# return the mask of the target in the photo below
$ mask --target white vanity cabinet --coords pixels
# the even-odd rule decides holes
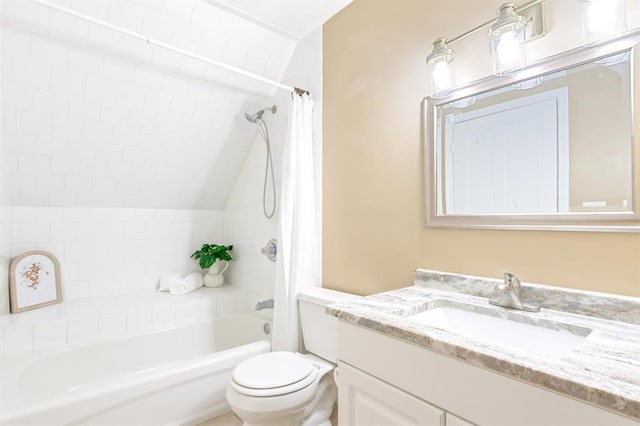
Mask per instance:
[[[340,397],[339,424],[349,426],[402,425],[445,426],[445,412],[401,390],[346,364],[340,363],[339,372]]]
[[[464,426],[640,426],[637,421],[568,397],[432,351],[363,327],[339,321],[339,356],[338,377],[340,426],[389,426],[393,425]]]

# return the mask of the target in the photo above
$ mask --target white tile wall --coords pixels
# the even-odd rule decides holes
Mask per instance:
[[[0,141],[0,192],[0,272],[8,266],[8,256],[35,249],[49,250],[61,260],[65,303],[26,313],[2,316],[7,310],[6,283],[0,282],[0,352],[11,353],[83,343],[161,327],[254,306],[258,299],[273,296],[275,265],[259,255],[259,248],[277,233],[277,216],[270,221],[262,218],[261,193],[265,145],[255,138],[256,128],[244,120],[242,113],[275,102],[264,94],[274,94],[274,89],[184,57],[179,56],[23,0],[3,0],[0,5],[0,50],[2,103]],[[63,5],[136,31],[142,31],[185,48],[279,80],[293,52],[295,42],[198,0],[143,2],[133,0],[55,1]],[[138,297],[136,292],[153,288],[159,273],[197,270],[188,255],[206,240],[234,243],[235,261],[226,276],[241,289],[221,288],[213,299],[194,294],[192,298]],[[282,145],[286,132],[288,94],[282,92],[276,101],[281,109],[271,127],[277,178]],[[304,85],[305,78],[318,76],[322,68],[313,63],[287,71],[288,84]],[[299,49],[297,63],[307,61]],[[320,97],[321,89],[306,85]],[[310,44],[319,49],[319,38]]]
[[[278,238],[278,210],[272,219],[266,219],[262,211],[262,197],[266,148],[262,140],[258,135],[243,166],[224,210],[224,233],[226,242],[234,244],[234,256],[239,260],[229,271],[229,281],[239,287],[258,294],[264,298],[273,298],[276,272],[276,265],[260,254],[260,250],[270,238]],[[316,104],[314,115],[314,150],[317,180],[316,191],[321,195],[321,95],[322,91],[321,78],[321,59],[322,43],[320,28],[306,37],[298,44],[283,78],[289,84],[298,85],[312,91]],[[280,93],[265,105],[277,104],[280,110],[274,115],[267,113],[264,118],[268,124],[274,159],[276,178],[279,187],[281,157],[283,145],[287,134],[289,99],[288,94]],[[318,235],[321,235],[321,198],[319,194],[317,206]],[[321,244],[318,248],[318,265],[321,265]],[[318,283],[321,282],[321,268],[318,268]],[[268,198],[269,204],[273,200]]]
[[[30,351],[33,349],[33,326],[16,326],[9,328],[5,328],[3,334],[3,350],[4,354],[15,354]]]
[[[239,287],[262,295],[266,298],[272,298],[276,268],[276,264],[260,254],[260,248],[266,245],[267,241],[272,238],[278,238],[278,217],[277,213],[272,219],[266,219],[262,210],[262,194],[266,149],[262,140],[256,140],[247,158],[224,211],[224,232],[227,242],[234,245],[233,255],[237,260],[227,272],[228,281]],[[268,128],[273,139],[274,161],[278,160],[276,164],[280,164],[279,160],[282,144],[280,134],[274,124]],[[266,120],[271,124],[271,116]],[[275,168],[277,174],[280,167]]]
[[[64,298],[69,300],[87,297],[118,294],[154,288],[158,277],[162,273],[179,272],[185,274],[199,269],[196,263],[188,256],[206,242],[223,242],[223,212],[211,210],[170,210],[63,207],[12,207],[11,252],[13,257],[30,250],[47,250],[60,260]]]
[[[251,143],[255,129],[242,119],[243,110],[258,106],[275,90],[261,83],[246,82],[220,70],[118,33],[23,0],[3,0],[4,14],[1,22],[4,99],[4,116],[11,160],[11,198],[13,205],[55,206],[222,209]],[[62,5],[80,12],[278,80],[289,61],[295,42],[201,0],[158,1],[115,0],[77,1],[61,0]],[[101,167],[80,167],[83,161],[100,161]]]
[[[88,343],[187,324],[209,320],[217,316],[249,309],[255,304],[256,296],[232,286],[227,285],[214,289],[203,288],[184,296],[174,296],[149,290],[123,295],[72,300],[36,310],[13,315],[0,316],[0,356],[18,354],[34,350],[43,350]]]
[[[9,166],[7,144],[4,129],[4,120],[0,119],[0,316],[9,313],[8,271],[10,259],[11,239],[10,216],[9,183]],[[0,118],[3,116],[3,107],[4,103],[0,100]],[[0,85],[0,98],[7,96]],[[20,340],[20,333],[18,332],[10,338]],[[2,78],[2,72],[0,69],[0,81]],[[16,95],[14,94],[7,94],[10,96]]]

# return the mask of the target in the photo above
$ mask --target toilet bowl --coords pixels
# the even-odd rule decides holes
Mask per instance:
[[[227,391],[227,399],[233,410],[243,421],[245,425],[291,425],[304,424],[309,426],[322,424],[329,419],[336,397],[337,391],[332,374],[334,365],[312,355],[289,352],[274,352],[257,356],[239,365],[233,372]],[[313,413],[315,421],[310,423],[305,420]]]
[[[232,409],[243,422],[244,426],[286,426],[290,425],[319,426],[330,426],[330,418],[337,396],[337,388],[333,377],[333,373],[337,359],[337,319],[325,314],[325,309],[328,304],[358,297],[353,295],[320,288],[312,288],[298,294],[303,339],[306,349],[310,352],[303,354],[284,351],[262,354],[245,361],[237,366],[232,373],[227,390],[227,399]]]

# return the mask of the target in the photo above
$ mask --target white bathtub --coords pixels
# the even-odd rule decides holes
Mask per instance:
[[[263,330],[265,323],[270,323],[270,318],[254,313],[222,316],[210,322],[180,327],[103,342],[65,349],[2,358],[0,366],[0,424],[56,425],[61,424],[146,425],[193,424],[228,411],[225,392],[230,371],[240,362],[254,355],[271,351],[270,337]]]

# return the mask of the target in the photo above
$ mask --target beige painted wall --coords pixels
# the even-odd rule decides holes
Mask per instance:
[[[640,234],[435,230],[424,228],[423,155],[420,101],[427,92],[425,59],[434,38],[461,33],[493,15],[500,2],[484,0],[357,0],[324,26],[323,197],[323,283],[326,287],[361,294],[370,294],[411,284],[414,268],[426,268],[486,276],[499,277],[502,270],[511,270],[524,281],[640,296]],[[579,42],[578,5],[576,0],[547,0],[545,4],[550,34],[528,47],[529,60],[534,60],[577,46]],[[455,46],[458,83],[464,83],[491,73],[490,49],[484,34],[479,34]],[[629,27],[640,27],[640,4],[630,6]]]

